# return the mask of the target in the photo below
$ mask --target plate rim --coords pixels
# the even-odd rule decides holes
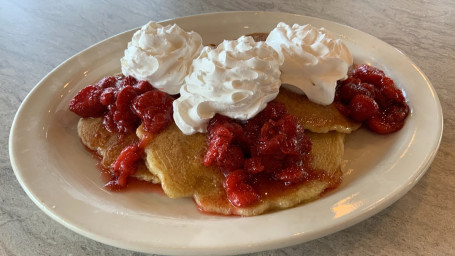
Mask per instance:
[[[443,129],[443,113],[439,98],[434,88],[429,80],[423,72],[415,64],[410,58],[395,47],[367,33],[340,23],[315,17],[290,13],[278,12],[237,11],[236,11],[231,12],[216,12],[192,15],[163,20],[159,23],[167,23],[190,18],[217,15],[221,14],[226,15],[246,15],[254,13],[264,15],[270,14],[275,15],[291,15],[305,18],[316,19],[325,22],[335,23],[351,30],[354,30],[373,37],[396,50],[401,56],[406,58],[409,63],[414,64],[414,68],[420,73],[434,96],[435,102],[438,108],[438,116],[440,119],[438,133],[438,140],[434,142],[433,150],[422,163],[423,164],[419,171],[415,173],[415,177],[409,177],[411,183],[403,189],[398,192],[393,194],[391,198],[388,198],[387,203],[371,206],[371,209],[364,208],[363,211],[357,212],[357,216],[339,224],[335,228],[332,226],[316,232],[312,238],[307,240],[302,239],[303,235],[292,237],[294,238],[283,238],[279,241],[267,242],[267,244],[256,244],[252,247],[260,247],[267,250],[308,241],[314,239],[342,230],[378,213],[395,202],[410,190],[423,176],[433,161],[439,148],[442,139]],[[15,153],[17,149],[15,143],[14,132],[18,121],[27,103],[33,96],[41,85],[57,70],[85,52],[105,42],[124,34],[131,33],[139,28],[134,28],[109,37],[82,50],[67,59],[60,64],[43,77],[32,89],[23,100],[14,117],[10,131],[9,142],[9,152],[11,164],[15,174],[22,188],[26,193],[38,207],[54,220],[79,234],[92,239],[112,246],[119,247],[118,241],[113,241],[98,236],[81,228],[72,225],[56,214],[44,204],[40,200],[29,188],[23,181],[22,174],[18,169],[16,157]],[[153,250],[139,251],[148,252],[171,253],[175,248],[168,248],[161,250],[154,248],[150,248]],[[192,253],[203,253],[211,248],[192,248]],[[122,244],[121,248],[137,251],[137,247],[126,244]],[[258,250],[240,250],[240,252],[252,252]]]

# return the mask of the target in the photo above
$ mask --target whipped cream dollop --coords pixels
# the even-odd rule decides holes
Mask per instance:
[[[207,47],[203,48],[200,56],[194,60],[191,66],[189,75],[185,78],[185,83],[180,90],[180,97],[173,102],[174,118],[176,124],[184,134],[193,134],[199,132],[207,132],[207,122],[217,113],[236,119],[245,120],[251,118],[264,109],[267,103],[275,98],[279,92],[281,72],[279,68],[282,63],[277,52],[263,42],[255,42],[252,37],[243,36],[235,40],[225,40],[215,48]]]
[[[194,59],[200,54],[202,47],[202,38],[197,32],[187,32],[176,25],[168,25],[164,27],[154,22],[149,22],[139,30],[135,32],[124,53],[124,57],[121,60],[122,73],[126,76],[130,75],[139,80],[145,80],[149,82],[156,88],[169,94],[178,94],[180,89],[184,82],[184,78],[187,76],[189,67]]]
[[[295,24],[291,27],[281,21],[273,31],[272,29],[265,42],[272,47],[279,53],[280,57],[284,62],[281,68],[281,79],[283,86],[292,90],[298,93],[304,93],[312,101],[319,104],[326,105],[333,103],[337,81],[338,80],[346,79],[348,70],[353,63],[353,59],[347,47],[338,39],[336,39],[323,28],[316,28],[310,25],[302,25]]]

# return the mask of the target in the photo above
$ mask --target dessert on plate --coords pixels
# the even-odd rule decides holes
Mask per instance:
[[[197,33],[184,31],[176,25],[164,27],[151,21],[135,33],[121,61],[122,74],[104,78],[97,83],[84,88],[70,101],[69,109],[79,115],[78,132],[83,144],[100,157],[100,166],[113,176],[106,186],[115,190],[125,188],[132,177],[160,185],[169,198],[192,197],[201,211],[216,214],[251,216],[274,210],[287,208],[318,198],[326,191],[337,187],[342,179],[341,162],[343,158],[345,136],[363,125],[374,132],[384,134],[398,131],[404,124],[409,108],[402,93],[382,71],[367,65],[353,65],[353,59],[347,47],[325,30],[306,25],[288,25],[280,22],[269,34],[258,33],[232,40],[226,40],[215,46],[203,46],[202,39]]]

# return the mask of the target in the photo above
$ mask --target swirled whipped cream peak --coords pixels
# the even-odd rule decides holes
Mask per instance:
[[[184,134],[193,134],[199,132],[206,132],[208,121],[217,113],[236,119],[245,120],[250,119],[266,107],[267,103],[276,98],[281,84],[280,79],[281,72],[279,68],[282,63],[277,52],[272,48],[263,42],[255,42],[252,37],[243,36],[235,40],[225,40],[215,48],[204,47],[199,57],[194,60],[191,66],[189,75],[185,78],[185,83],[180,90],[180,97],[173,102],[174,118],[176,124]]]
[[[188,73],[189,67],[194,59],[200,54],[202,47],[202,38],[198,33],[185,31],[175,24],[164,26],[154,22],[149,22],[139,30],[135,32],[124,53],[124,57],[121,60],[122,73],[127,76],[130,75],[139,80],[145,80],[149,82],[156,88],[169,94],[178,94],[184,80]]]
[[[346,79],[348,70],[353,63],[353,59],[348,49],[340,39],[336,39],[323,28],[316,28],[308,24],[301,26],[295,23],[292,27],[282,22],[280,22],[270,33],[265,42],[272,47],[279,53],[280,57],[284,62],[281,68],[281,78],[283,86],[293,90],[294,92],[306,94],[309,99],[317,104],[327,105],[333,103],[337,80]]]

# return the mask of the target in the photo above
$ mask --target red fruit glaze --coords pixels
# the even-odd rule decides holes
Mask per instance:
[[[392,79],[386,76],[384,72],[378,69],[368,65],[362,65],[355,68],[346,80],[338,82],[335,99],[335,105],[340,112],[358,122],[365,122],[366,127],[379,134],[386,134],[398,131],[404,126],[405,120],[409,113],[409,107],[403,94],[395,85]]]
[[[366,121],[367,127],[379,134],[389,134],[398,131],[403,127],[405,119],[409,113],[409,109],[408,105],[405,104],[401,105],[392,105],[385,109],[380,113],[374,116],[370,119]]]
[[[358,122],[362,122],[371,118],[379,112],[379,107],[375,100],[371,97],[361,94],[356,94],[351,100],[349,104],[349,107],[351,111],[351,118]]]
[[[69,103],[69,109],[73,112],[80,116],[85,118],[90,117],[100,117],[105,113],[107,109],[105,105],[100,102],[100,97],[102,93],[102,89],[94,85],[90,85],[81,90]]]
[[[110,104],[108,107],[110,111],[108,115],[112,116],[113,122],[105,122],[106,127],[109,131],[113,132],[122,133],[127,133],[134,132],[136,128],[140,125],[140,118],[134,114],[130,106],[133,100],[137,95],[134,89],[130,86],[126,86],[118,90],[116,99],[115,104]]]
[[[228,199],[231,203],[233,205],[237,207],[243,207],[249,205],[256,202],[260,197],[259,195],[251,185],[247,183],[248,174],[243,170],[240,169],[233,172],[229,173],[225,180],[224,185],[227,195]]]
[[[71,101],[69,105],[69,109],[80,116],[85,118],[90,117],[103,117],[103,123],[105,128],[109,131],[118,134],[125,134],[134,133],[139,125],[142,123],[145,130],[150,133],[155,134],[163,130],[172,123],[172,105],[173,99],[170,95],[154,89],[152,85],[146,81],[137,81],[134,77],[115,76],[110,76],[102,79],[94,85],[90,85],[81,90]],[[137,162],[141,161],[144,147],[146,143],[137,143],[129,146],[125,148],[110,169],[114,177],[106,186],[112,189],[118,189],[126,186],[128,177],[136,172],[137,166]]]
[[[113,76],[109,76],[102,79],[96,84],[97,86],[103,89],[115,86],[117,82],[117,78]]]
[[[352,71],[354,77],[360,79],[362,82],[374,84],[379,84],[381,80],[385,75],[385,73],[381,70],[376,68],[369,65],[361,65]]]
[[[245,158],[242,148],[239,146],[234,145],[230,145],[227,150],[225,155],[221,159],[221,157],[217,158],[216,161],[215,165],[219,166],[221,167],[223,172],[226,173],[239,169],[243,168],[244,164]]]
[[[142,159],[143,149],[139,147],[138,143],[127,146],[123,149],[119,156],[116,160],[111,167],[111,171],[116,178],[105,185],[113,189],[118,189],[127,186],[127,180],[129,176],[135,174],[137,167],[138,161]]]
[[[103,123],[106,129],[111,132],[124,134],[134,132],[142,121],[145,130],[151,133],[157,133],[166,128],[172,121],[172,105],[173,99],[170,95],[154,89],[152,85],[146,81],[138,81],[132,77],[116,76],[118,77],[110,76],[102,79],[94,85],[87,86],[78,93],[71,101],[69,106],[70,110],[82,117],[103,117]]]
[[[294,166],[292,166],[279,171],[275,173],[274,177],[279,180],[287,182],[292,182],[294,183],[304,179],[308,177],[309,175],[306,171],[302,171],[302,169]]]
[[[104,89],[102,93],[101,92],[100,101],[102,105],[108,106],[112,104],[115,104],[117,96],[117,92],[113,87],[109,87],[105,89]]]
[[[211,119],[208,126],[208,148],[204,160],[206,166],[213,165],[219,167],[226,177],[224,187],[230,202],[237,207],[246,207],[252,205],[268,194],[266,189],[281,191],[287,186],[318,178],[317,175],[310,175],[311,169],[307,167],[310,160],[309,154],[312,146],[311,141],[305,135],[303,129],[297,122],[295,117],[289,114],[283,104],[271,101],[264,110],[250,120],[242,123],[224,116],[218,115]]]
[[[135,98],[132,104],[133,109],[135,114],[142,120],[143,126],[145,131],[152,133],[158,133],[168,127],[173,121],[172,115],[173,113],[172,103],[174,99],[166,93],[156,90],[150,90],[139,96]]]
[[[251,157],[253,158],[246,159],[244,162],[244,168],[248,173],[255,174],[262,172],[265,168],[262,164],[261,162],[261,158],[257,157]]]
[[[214,162],[221,162],[226,156],[229,147],[233,138],[233,133],[226,127],[222,125],[219,125],[212,128],[214,129],[209,131],[210,137],[208,145],[208,149],[203,161],[205,166],[210,166]]]

